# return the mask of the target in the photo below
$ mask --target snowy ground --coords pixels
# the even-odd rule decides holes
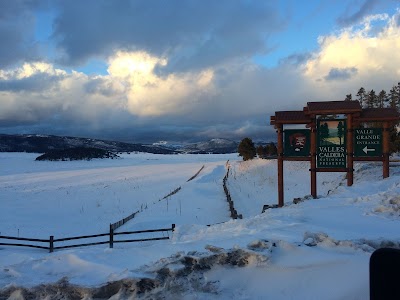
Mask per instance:
[[[110,224],[138,210],[139,214],[118,230],[125,231],[177,226],[170,240],[124,244],[116,244],[112,250],[105,245],[56,251],[51,253],[38,249],[0,246],[0,287],[5,291],[16,290],[11,297],[22,300],[24,293],[12,287],[20,286],[34,290],[41,284],[64,283],[95,289],[121,279],[137,281],[147,277],[151,282],[138,297],[173,299],[367,299],[369,295],[368,269],[369,257],[374,249],[387,245],[398,247],[400,240],[400,165],[392,163],[390,178],[381,180],[382,168],[380,163],[356,163],[354,187],[347,187],[344,173],[322,173],[317,176],[319,198],[293,204],[292,199],[310,194],[309,165],[305,162],[285,162],[285,208],[270,209],[261,215],[263,204],[277,204],[276,161],[257,159],[244,163],[235,155],[175,155],[125,154],[122,159],[62,162],[35,162],[36,154],[14,153],[0,153],[0,235],[48,239],[51,234],[57,238],[107,232]],[[222,184],[228,165],[230,169],[227,185],[238,213],[243,215],[243,220],[231,220]],[[118,288],[113,299],[125,299],[128,295]],[[162,199],[178,187],[182,187],[176,194]],[[196,179],[186,181],[203,167]],[[94,294],[86,289],[83,294]]]

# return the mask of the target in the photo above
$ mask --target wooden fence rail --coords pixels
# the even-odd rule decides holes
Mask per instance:
[[[54,250],[70,248],[90,246],[96,245],[109,244],[109,248],[113,248],[114,243],[119,243],[138,242],[149,241],[162,240],[169,239],[169,236],[153,237],[138,239],[131,239],[115,240],[114,237],[121,235],[128,235],[144,233],[165,232],[171,231],[173,232],[175,228],[175,223],[169,228],[154,229],[146,230],[135,231],[117,232],[119,233],[114,232],[113,224],[110,224],[110,232],[101,234],[92,235],[78,236],[56,239],[52,236],[48,239],[24,238],[8,236],[4,236],[0,235],[0,240],[12,240],[33,242],[42,243],[48,244],[48,246],[37,245],[21,243],[12,243],[0,242],[0,246],[8,246],[27,247],[43,249],[49,250],[50,253],[54,251]],[[86,243],[67,245],[59,246],[55,246],[55,242],[56,243],[74,240],[87,239],[94,238],[108,236],[108,240],[104,241]]]

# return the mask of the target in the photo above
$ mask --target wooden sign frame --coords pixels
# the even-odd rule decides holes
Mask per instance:
[[[284,206],[284,180],[283,167],[284,161],[310,161],[310,176],[311,182],[310,186],[312,198],[317,198],[317,172],[347,172],[347,186],[353,185],[354,171],[354,161],[382,161],[383,167],[383,178],[389,177],[389,135],[390,127],[395,124],[400,120],[399,114],[395,108],[371,108],[363,109],[358,101],[327,101],[325,102],[308,102],[306,107],[301,111],[277,111],[274,116],[270,116],[270,124],[274,126],[277,132],[277,144],[278,156],[277,160],[278,172],[278,207]],[[345,140],[346,152],[346,162],[347,164],[345,168],[317,168],[317,123],[319,118],[324,117],[331,117],[338,115],[344,115],[346,120]],[[377,122],[382,123],[382,155],[369,157],[354,157],[354,130],[362,123],[368,123],[371,122]],[[284,154],[284,125],[300,125],[302,124],[310,130],[310,153],[306,156],[288,156]]]

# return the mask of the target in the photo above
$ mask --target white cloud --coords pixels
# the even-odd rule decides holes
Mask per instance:
[[[346,28],[336,34],[320,37],[319,43],[321,47],[306,64],[305,78],[314,83],[316,88],[324,89],[330,95],[339,96],[339,91],[342,97],[347,93],[352,92],[362,86],[368,89],[386,89],[396,82],[400,75],[400,33],[400,29],[396,21],[397,15],[390,17],[385,14],[380,15],[370,16],[365,18],[360,24]],[[328,81],[331,70],[356,70],[356,72],[351,72],[351,76],[346,76],[348,80],[336,82]]]
[[[0,101],[2,109],[0,111],[0,120],[5,123],[24,122],[41,122],[52,119],[56,116],[63,120],[71,120],[86,124],[100,122],[102,117],[111,111],[120,108],[124,106],[123,99],[120,94],[115,92],[110,96],[106,96],[99,93],[88,93],[84,86],[99,77],[94,77],[78,72],[73,72],[69,74],[63,70],[57,69],[52,65],[44,62],[35,62],[33,63],[25,63],[21,66],[13,69],[1,70],[0,75],[2,91],[0,93]],[[100,82],[107,88],[118,92],[118,83],[112,82],[106,78]],[[30,81],[34,81],[36,84],[41,81],[47,81],[43,84],[41,89],[25,89],[23,85],[30,85]]]
[[[2,108],[0,115],[0,121],[5,123],[26,122],[43,122],[56,116],[60,119],[99,128],[104,119],[115,117],[115,123],[119,123],[118,116],[129,112],[133,120],[137,117],[149,117],[175,115],[191,110],[205,94],[212,94],[214,89],[214,72],[210,69],[194,72],[171,74],[163,76],[157,74],[157,67],[166,66],[168,60],[150,55],[144,52],[118,52],[109,59],[108,75],[98,76],[92,76],[79,72],[74,71],[68,73],[48,63],[41,62],[25,63],[18,67],[12,69],[0,70],[0,101]],[[25,88],[30,82],[47,81],[40,89]]]
[[[4,80],[15,79],[21,79],[31,77],[37,74],[45,74],[55,76],[62,76],[68,74],[64,70],[53,68],[55,67],[51,64],[43,62],[33,62],[31,63],[24,63],[21,67],[12,69],[4,70],[0,70],[0,79]]]

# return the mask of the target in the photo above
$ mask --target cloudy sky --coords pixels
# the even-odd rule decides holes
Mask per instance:
[[[269,124],[269,118],[276,111],[302,109],[308,101],[343,100],[346,94],[356,94],[359,88],[389,91],[400,79],[400,0],[310,0],[306,1],[218,0],[84,0],[0,0],[0,133],[35,133],[91,137],[140,142],[167,141],[194,141],[220,137],[239,140],[245,137],[268,140],[275,138],[275,132]]]

